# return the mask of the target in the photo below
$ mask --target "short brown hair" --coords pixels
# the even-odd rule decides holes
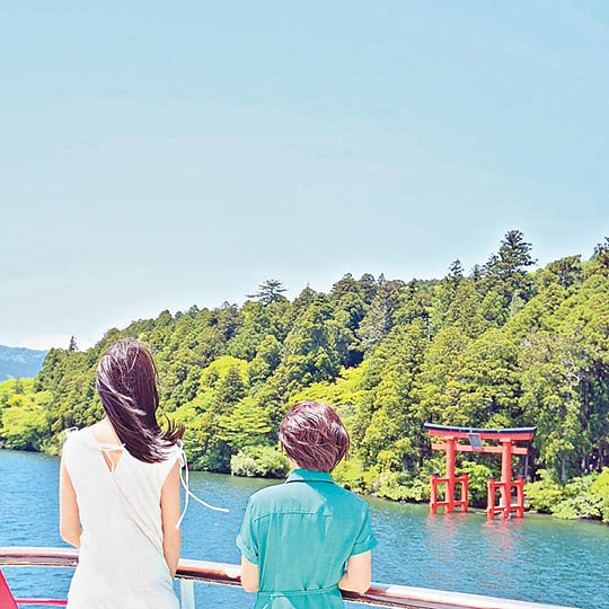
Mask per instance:
[[[349,447],[350,441],[348,433],[338,415],[332,407],[326,404],[310,401],[300,401],[293,406],[286,415],[280,426],[279,439],[287,455],[300,466],[306,469],[329,472],[333,470],[344,457]]]

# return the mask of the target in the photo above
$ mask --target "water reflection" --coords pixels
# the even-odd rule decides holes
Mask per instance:
[[[369,504],[379,545],[374,554],[374,578],[378,581],[491,595],[592,609],[609,609],[609,585],[606,571],[609,542],[609,526],[579,522],[564,522],[530,514],[523,520],[487,522],[485,514],[480,512],[429,515],[427,505],[402,505],[371,498]],[[63,546],[58,534],[57,503],[57,460],[41,455],[0,451],[0,546],[17,545]],[[194,473],[191,478],[193,490],[212,503],[230,507],[230,514],[218,514],[193,505],[184,521],[183,556],[232,563],[239,560],[235,539],[249,495],[270,482]],[[21,594],[65,595],[71,572],[38,570],[26,574],[20,570],[12,570],[7,574]],[[197,585],[196,595],[202,606],[245,608],[253,606],[253,598],[240,591],[217,586]]]
[[[432,580],[445,582],[446,589],[454,589],[455,583],[463,577],[459,566],[462,562],[462,547],[463,541],[460,537],[460,532],[463,527],[463,521],[467,518],[466,514],[457,512],[450,514],[430,514],[425,518],[426,529],[424,537],[427,556],[434,557],[429,561],[428,576]]]

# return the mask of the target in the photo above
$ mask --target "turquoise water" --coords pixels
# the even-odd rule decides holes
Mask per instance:
[[[482,514],[429,515],[426,506],[404,505],[370,499],[373,523],[379,542],[374,557],[374,579],[378,581],[558,604],[586,609],[609,609],[609,526],[588,522],[564,522],[541,516],[527,516],[524,520],[488,523]],[[0,450],[0,546],[65,546],[58,535],[57,496],[58,459],[38,454]],[[202,498],[231,509],[230,514],[219,514],[192,503],[183,526],[183,557],[234,563],[240,560],[234,542],[249,494],[270,482],[191,472],[192,489]],[[6,568],[5,574],[14,590],[21,595],[66,597],[71,573],[68,569],[28,569]],[[253,605],[253,598],[240,590],[197,584],[197,606],[244,609]]]

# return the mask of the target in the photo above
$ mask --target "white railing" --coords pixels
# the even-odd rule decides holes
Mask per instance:
[[[394,607],[408,609],[575,609],[552,605],[513,600],[470,594],[451,592],[397,585],[374,583],[366,594],[343,593],[343,597],[351,602],[373,606]],[[240,586],[240,569],[237,565],[186,559],[180,559],[177,576],[180,580],[180,586],[182,598],[182,609],[194,609],[194,592],[193,585],[195,581],[232,586]],[[75,567],[78,562],[78,550],[61,548],[13,547],[0,548],[0,566]]]

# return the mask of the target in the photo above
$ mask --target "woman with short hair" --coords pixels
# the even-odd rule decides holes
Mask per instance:
[[[242,554],[241,582],[246,591],[258,591],[255,609],[338,609],[344,606],[340,590],[363,593],[369,588],[371,580],[371,550],[376,544],[369,517],[368,506],[365,501],[335,484],[330,473],[346,454],[349,446],[349,435],[333,407],[315,402],[298,402],[287,414],[280,427],[279,439],[294,469],[283,484],[266,488],[254,494],[249,500],[237,544]]]

